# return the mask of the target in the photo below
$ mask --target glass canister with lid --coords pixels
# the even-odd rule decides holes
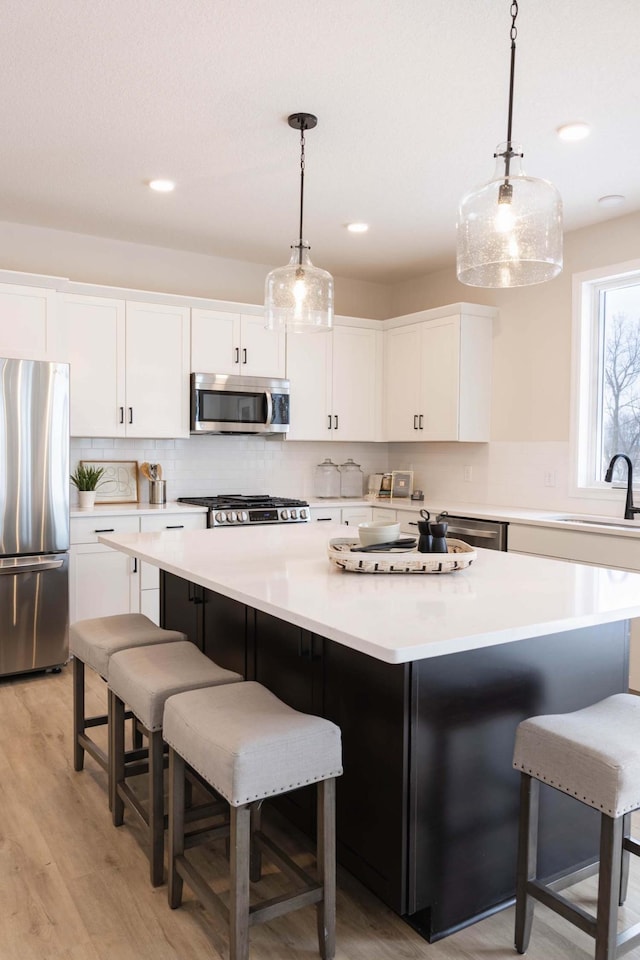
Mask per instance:
[[[362,498],[364,485],[364,476],[360,466],[350,458],[339,467],[340,475],[340,496],[343,498]]]
[[[330,458],[326,458],[322,463],[316,466],[314,473],[314,496],[321,499],[340,499],[341,477],[338,466],[332,462]]]

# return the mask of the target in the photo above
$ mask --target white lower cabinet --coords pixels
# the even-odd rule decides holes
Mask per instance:
[[[98,543],[98,537],[102,532],[131,533],[139,531],[139,516],[116,517],[108,516],[103,518],[93,516],[85,518],[72,518],[70,525],[71,542],[70,551],[70,623],[85,619],[139,611],[139,574],[137,561],[120,552]]]
[[[509,552],[530,554],[578,562],[598,566],[640,572],[640,558],[638,554],[638,541],[634,538],[613,536],[606,534],[551,528],[541,526],[510,523],[508,536]],[[630,620],[630,658],[629,689],[640,694],[640,619]]]
[[[373,515],[372,507],[361,507],[341,508],[341,522],[350,525],[356,526],[360,523],[369,522],[373,519]]]
[[[140,612],[159,623],[159,569],[98,543],[100,533],[136,533],[140,531],[161,531],[167,529],[198,529],[206,527],[206,513],[198,514],[164,514],[160,516],[135,515],[71,518],[70,577],[70,622],[97,617]]]
[[[358,523],[367,522],[372,519],[372,509],[366,506],[348,507],[330,506],[332,507],[314,507],[310,509],[311,522],[321,522],[342,523],[350,525],[357,525]]]
[[[140,611],[159,626],[160,604],[159,597],[160,587],[159,568],[141,561],[140,566]],[[145,515],[140,517],[140,532],[159,532],[167,530],[193,530],[206,528],[206,513],[201,514],[150,516]]]
[[[394,522],[397,518],[397,511],[389,508],[373,507],[373,520],[380,521],[387,521]]]

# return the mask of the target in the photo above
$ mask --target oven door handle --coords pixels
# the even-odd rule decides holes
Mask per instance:
[[[267,407],[267,414],[265,424],[265,426],[269,426],[272,424],[273,416],[273,407],[272,394],[270,390],[266,390],[265,395]]]

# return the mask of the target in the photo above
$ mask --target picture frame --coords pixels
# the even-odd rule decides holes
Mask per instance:
[[[391,499],[410,499],[413,488],[413,471],[392,471]]]
[[[96,490],[96,504],[111,504],[138,503],[138,461],[115,461],[99,460],[97,461],[80,461],[81,465],[102,468],[104,472]]]

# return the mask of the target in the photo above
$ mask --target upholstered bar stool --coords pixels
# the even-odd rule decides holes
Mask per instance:
[[[110,785],[112,817],[115,826],[123,824],[125,804],[146,827],[151,882],[155,887],[163,882],[164,858],[164,799],[163,776],[164,764],[163,713],[165,702],[172,695],[186,691],[226,684],[236,685],[244,679],[241,675],[220,667],[187,641],[133,648],[115,653],[109,661],[109,694],[112,723]],[[149,743],[148,794],[146,808],[127,783],[124,742],[125,702],[142,727]]]
[[[323,960],[331,960],[335,953],[335,778],[342,773],[341,730],[328,720],[294,711],[257,682],[249,682],[233,687],[218,687],[181,694],[166,700],[163,732],[169,748],[169,905],[175,909],[181,903],[184,880],[206,908],[221,909],[229,915],[230,960],[247,960],[249,952],[249,925],[265,922],[301,907],[316,903],[319,949]],[[230,804],[230,904],[228,911],[185,854],[185,846],[193,846],[197,835],[184,842],[184,785],[185,761]],[[258,829],[252,833],[251,826],[263,800],[317,782],[318,810],[317,845],[317,881],[309,876]],[[303,885],[298,892],[249,906],[249,882],[260,878],[256,856],[252,864],[252,849],[266,849],[285,875]]]
[[[584,709],[569,714],[534,717],[521,723],[517,731],[513,765],[521,771],[521,802],[517,881],[515,946],[519,954],[526,951],[530,938],[535,900],[539,901],[594,938],[596,960],[612,960],[640,943],[640,923],[617,934],[618,905],[626,899],[630,853],[640,855],[640,845],[630,837],[630,813],[640,808],[640,697],[619,693]],[[597,912],[594,916],[559,895],[553,884],[545,885],[537,877],[536,858],[539,786],[540,780],[601,812],[601,823]],[[570,886],[571,878],[564,877],[561,886]],[[578,871],[573,882],[584,877],[584,871]]]
[[[108,681],[108,667],[111,656],[116,652],[133,647],[186,640],[185,634],[177,631],[161,629],[143,614],[124,614],[79,621],[71,625],[69,632],[70,652],[73,656],[74,770],[79,771],[83,770],[85,750],[107,773],[109,765],[108,751],[103,750],[85,731],[90,728],[108,723],[108,715],[86,717],[85,712],[85,666],[89,666],[104,679]]]

